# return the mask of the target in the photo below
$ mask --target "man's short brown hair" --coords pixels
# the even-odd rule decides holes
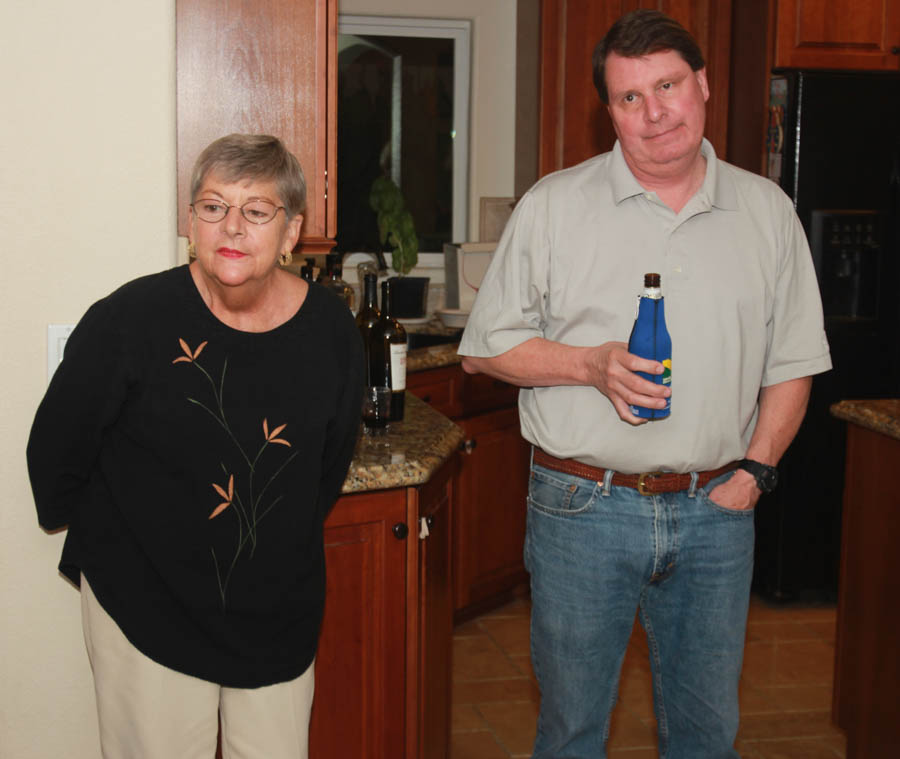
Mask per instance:
[[[638,9],[619,18],[597,45],[592,56],[593,80],[602,101],[608,105],[609,96],[605,81],[605,62],[610,53],[629,58],[640,57],[663,51],[674,50],[686,61],[694,72],[704,68],[705,62],[698,44],[688,31],[674,19],[656,10]]]

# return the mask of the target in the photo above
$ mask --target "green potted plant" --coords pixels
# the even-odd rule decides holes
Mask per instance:
[[[416,318],[425,316],[429,278],[425,277],[408,277],[409,272],[415,267],[418,260],[418,240],[412,215],[406,208],[401,190],[389,176],[380,176],[374,180],[370,190],[369,203],[376,214],[380,241],[383,246],[388,245],[392,252],[392,267],[399,274],[393,286],[396,315],[401,318]]]

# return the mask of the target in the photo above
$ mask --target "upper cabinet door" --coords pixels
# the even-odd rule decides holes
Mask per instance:
[[[615,134],[605,105],[600,100],[592,81],[592,54],[595,46],[613,23],[622,15],[639,7],[657,9],[675,18],[696,38],[706,61],[711,96],[707,106],[706,134],[720,158],[726,155],[730,64],[731,4],[714,0],[541,0],[541,82],[539,175],[543,175],[578,163],[596,154],[610,150],[615,140]]]
[[[335,140],[337,0],[256,0],[252,3],[216,0],[177,0],[177,150],[179,235],[187,235],[190,174],[197,156],[211,141],[230,133],[267,133],[280,137],[301,163],[307,182],[307,207],[301,239],[302,252],[310,254],[330,250],[335,234],[335,193],[327,190],[336,186]]]
[[[896,0],[778,0],[775,67],[879,70],[900,71],[900,2]]]

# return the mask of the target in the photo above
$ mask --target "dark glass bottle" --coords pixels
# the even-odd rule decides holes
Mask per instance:
[[[672,348],[670,336],[666,326],[664,308],[664,299],[661,294],[660,277],[659,273],[647,273],[644,279],[644,289],[639,299],[638,314],[628,344],[629,352],[641,357],[661,362],[665,368],[661,375],[652,375],[638,371],[639,376],[657,384],[671,385],[671,364]],[[670,415],[671,395],[663,409],[651,409],[631,405],[630,410],[635,416],[652,420],[664,419]]]
[[[354,303],[354,294],[353,290],[342,278],[342,254],[337,252],[331,252],[326,255],[326,264],[324,273],[320,270],[319,275],[316,281],[336,293],[347,305],[352,310]]]
[[[315,281],[321,284],[330,284],[330,282],[333,278],[333,268],[335,260],[334,254],[330,253],[326,255],[325,262],[325,268],[319,270],[318,274]]]
[[[328,254],[329,256],[335,255],[336,259],[332,265],[332,278],[330,284],[331,289],[347,304],[348,308],[352,311],[355,304],[355,294],[353,289],[342,277],[342,267],[341,254]]]
[[[367,385],[375,385],[371,378],[369,340],[370,332],[381,316],[377,303],[377,274],[367,272],[364,276],[364,288],[362,305],[356,316],[356,324],[360,331],[365,349],[366,359]]]
[[[301,266],[300,275],[303,279],[311,282],[314,278],[315,263],[315,259],[308,256],[305,260],[305,264]]]
[[[381,315],[369,333],[368,348],[370,367],[370,380],[373,385],[387,386],[391,388],[391,422],[403,420],[405,405],[406,370],[408,344],[406,331],[393,315],[393,303],[391,282],[387,280],[382,283],[382,292]]]

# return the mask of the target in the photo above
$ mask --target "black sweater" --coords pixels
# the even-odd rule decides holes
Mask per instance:
[[[130,282],[90,308],[69,338],[64,357],[36,414],[26,454],[40,524],[48,530],[69,525],[60,569],[77,584],[83,571],[101,604],[139,651],[169,668],[230,687],[257,687],[296,678],[308,667],[315,654],[324,601],[325,578],[323,523],[344,482],[359,428],[363,370],[362,343],[349,310],[330,292],[314,283],[294,318],[267,333],[246,333],[228,327],[214,317],[200,297],[186,266]]]

